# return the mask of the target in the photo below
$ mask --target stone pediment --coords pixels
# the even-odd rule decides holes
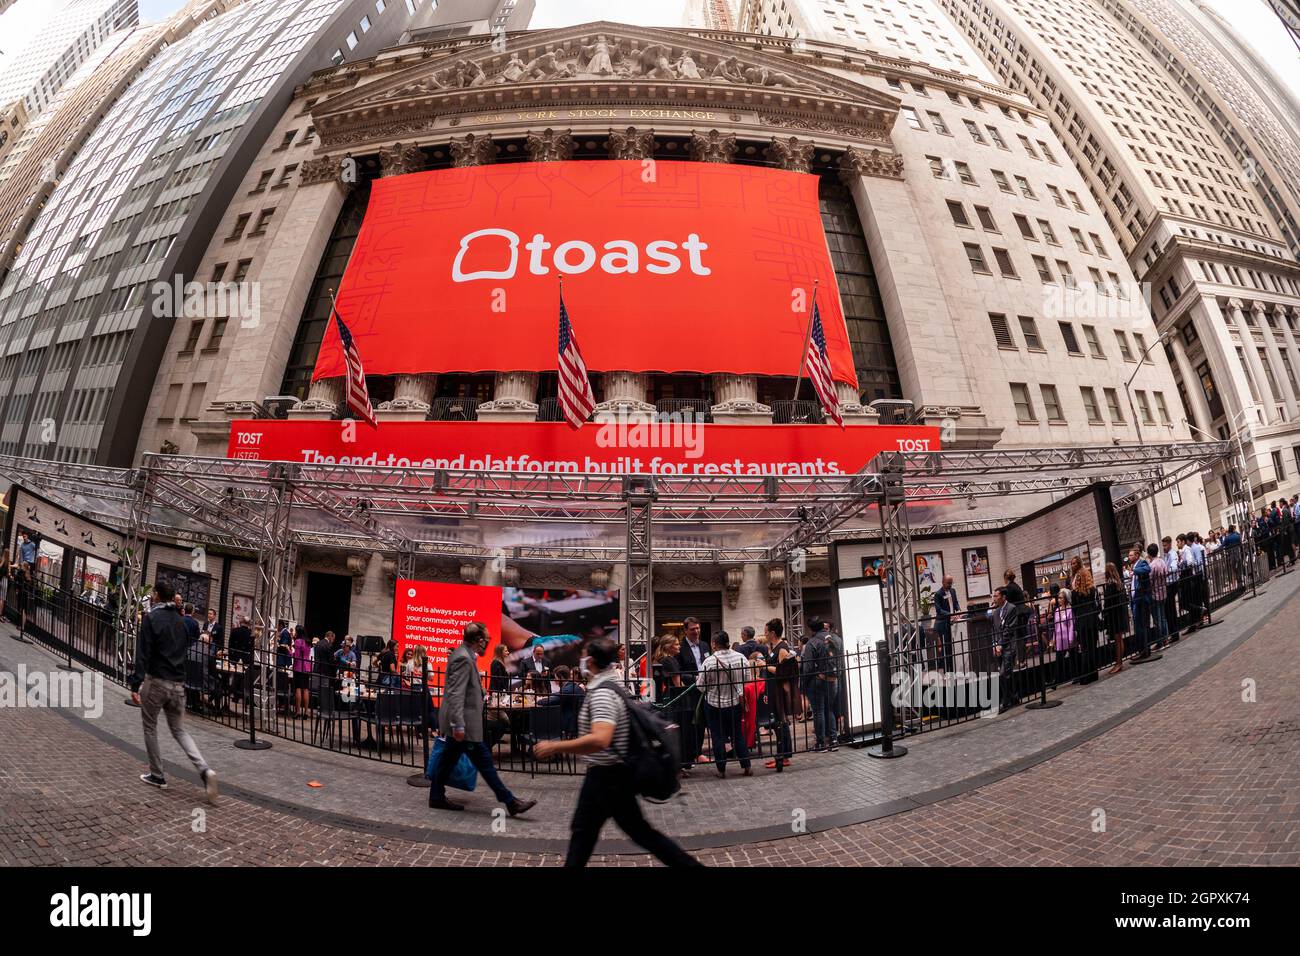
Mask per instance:
[[[419,63],[316,104],[312,116],[325,144],[364,141],[363,131],[405,121],[417,131],[419,118],[476,111],[571,104],[683,103],[814,117],[859,138],[885,140],[896,116],[899,101],[882,92],[743,43],[730,43],[669,28],[650,28],[601,21],[566,28],[513,34],[501,50],[485,38],[481,44],[440,52]]]

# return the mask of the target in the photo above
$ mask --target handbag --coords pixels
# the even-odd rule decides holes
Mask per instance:
[[[462,753],[446,785],[467,792],[473,792],[476,788],[478,776],[477,771],[467,754]],[[431,749],[425,773],[426,778],[432,781],[437,775],[439,763],[446,753],[447,743],[444,737],[436,735]]]

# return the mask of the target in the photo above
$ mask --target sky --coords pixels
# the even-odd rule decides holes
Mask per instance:
[[[1206,0],[1269,62],[1296,96],[1300,99],[1300,53],[1263,0]],[[618,0],[616,17],[611,15],[611,0],[538,0],[532,26],[538,28],[569,25],[598,19],[615,19],[636,24],[676,26],[681,24],[687,0]],[[50,14],[52,6],[62,5],[63,0],[20,0],[0,17],[0,50],[18,49]],[[147,22],[161,18],[181,8],[185,0],[139,0],[142,21]],[[4,56],[0,56],[0,71],[4,63]]]

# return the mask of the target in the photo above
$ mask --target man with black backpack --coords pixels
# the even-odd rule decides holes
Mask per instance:
[[[633,702],[621,687],[614,666],[618,659],[618,643],[607,637],[591,639],[586,648],[586,668],[590,678],[579,714],[577,739],[539,742],[533,748],[538,760],[560,753],[587,755],[588,767],[571,824],[572,834],[564,866],[583,867],[590,860],[604,823],[611,818],[637,844],[668,866],[700,866],[697,860],[645,820],[637,799],[638,791],[653,797],[669,796],[675,787],[679,755],[667,751],[675,737],[656,715],[650,714],[640,702]]]

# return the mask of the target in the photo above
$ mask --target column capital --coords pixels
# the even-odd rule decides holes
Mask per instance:
[[[474,133],[469,133],[463,137],[450,139],[449,150],[452,156],[454,167],[468,167],[490,164],[495,160],[497,149],[490,134],[481,136]]]
[[[607,144],[610,159],[619,160],[631,160],[652,158],[654,151],[654,130],[639,130],[635,127],[629,127],[622,131],[611,130],[608,135]]]
[[[811,169],[811,161],[815,147],[812,142],[801,141],[796,137],[792,136],[787,139],[781,139],[774,137],[764,151],[764,156],[783,170],[808,173]]]
[[[1251,306],[1251,313],[1258,315],[1263,315],[1267,310],[1265,304],[1259,300],[1255,300]]]
[[[689,147],[690,156],[694,161],[717,163],[731,163],[738,148],[735,134],[725,134],[714,128],[704,134],[692,132]]]
[[[355,163],[349,153],[343,157],[327,155],[314,158],[304,161],[299,168],[299,185],[303,187],[328,182],[337,182],[349,189],[355,182],[355,176],[350,179],[344,176],[345,163]]]
[[[1227,305],[1230,310],[1241,312],[1244,307],[1244,302],[1238,298],[1232,298],[1228,300]]]
[[[379,155],[381,170],[381,178],[403,175],[424,170],[426,163],[425,155],[416,145],[397,142],[379,150]]]
[[[538,162],[566,161],[572,158],[576,145],[571,134],[571,130],[555,130],[548,128],[539,134],[531,132],[527,136],[525,146],[531,161]]]
[[[839,174],[842,181],[848,184],[863,176],[898,179],[903,179],[903,159],[891,151],[885,151],[878,149],[865,150],[850,146],[839,159]]]

